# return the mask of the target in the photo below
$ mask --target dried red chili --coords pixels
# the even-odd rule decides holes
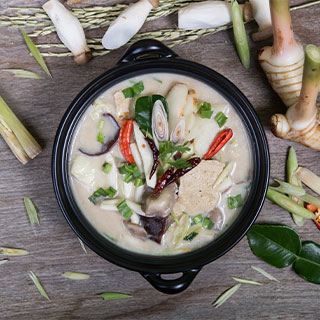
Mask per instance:
[[[174,168],[172,167],[170,167],[160,178],[157,183],[152,194],[152,196],[154,196],[161,192],[165,187],[167,184],[167,183],[172,176],[174,171]]]
[[[151,138],[147,137],[145,138],[149,145],[151,150],[152,150],[153,154],[153,158],[154,162],[152,168],[150,172],[149,179],[151,179],[157,168],[159,164],[159,152],[154,142]]]

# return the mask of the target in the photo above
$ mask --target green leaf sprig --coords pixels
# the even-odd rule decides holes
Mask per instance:
[[[308,241],[301,243],[300,237],[296,231],[286,226],[276,225],[261,225],[255,224],[247,234],[249,245],[254,254],[261,259],[271,265],[278,268],[283,268],[292,265],[294,270],[299,276],[308,281],[316,284],[320,284],[320,245],[312,241]]]

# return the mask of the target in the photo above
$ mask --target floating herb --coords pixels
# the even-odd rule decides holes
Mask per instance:
[[[123,95],[124,93],[125,98],[131,98],[141,93],[144,89],[144,85],[142,81],[140,81],[134,84],[134,85],[123,90],[122,91]]]
[[[264,285],[261,283],[256,281],[244,279],[233,277],[232,276],[233,280],[234,280],[238,282],[243,283],[257,285]]]
[[[229,209],[232,209],[237,208],[243,206],[244,203],[242,198],[241,194],[239,194],[233,197],[228,197],[227,200],[228,205]]]
[[[29,252],[25,250],[21,249],[12,248],[4,247],[0,247],[0,255],[18,256],[25,255],[29,254]]]
[[[103,197],[107,197],[111,198],[114,197],[117,192],[114,188],[110,186],[108,189],[106,189],[100,188],[95,191],[88,199],[94,204],[96,204],[98,199],[98,198]]]
[[[202,222],[203,220],[203,218],[201,214],[199,214],[193,218],[193,222],[194,224],[198,224]]]
[[[217,308],[221,306],[224,303],[240,288],[241,284],[237,284],[227,290],[223,293],[212,303],[215,308]]]
[[[113,164],[107,163],[105,162],[102,167],[103,172],[106,174],[107,174],[111,171],[112,165]]]
[[[163,83],[163,81],[155,77],[152,77],[153,80],[161,84]]]
[[[25,207],[27,211],[29,218],[31,224],[40,224],[38,217],[37,211],[31,199],[27,197],[24,197],[24,201]]]
[[[36,275],[31,271],[30,270],[29,276],[42,296],[46,298],[49,301],[51,301],[49,297],[44,289],[41,284]]]
[[[124,200],[119,204],[118,203],[117,207],[122,216],[126,219],[128,219],[132,216],[133,212],[132,211],[127,204],[126,200]]]
[[[210,119],[213,113],[213,111],[211,109],[211,104],[207,102],[202,102],[197,105],[197,106],[199,114],[201,118],[205,118]]]
[[[279,282],[279,280],[274,277],[270,274],[261,268],[260,267],[252,266],[250,267],[260,273],[268,279],[270,280]]]
[[[170,162],[168,162],[168,163],[177,169],[187,168],[191,167],[191,164],[186,160],[181,158],[174,161]]]
[[[52,78],[52,76],[41,54],[38,49],[29,37],[24,31],[23,29],[20,29],[26,43],[31,53],[35,59],[43,69],[50,78]]]
[[[73,280],[85,280],[90,278],[90,275],[89,274],[74,272],[64,272],[63,274],[62,272],[62,277],[67,278]]]
[[[111,292],[106,292],[98,295],[98,296],[103,298],[105,300],[113,300],[128,299],[134,297],[131,295],[121,293]]]
[[[4,71],[13,73],[14,76],[18,78],[22,78],[37,79],[41,79],[41,76],[33,72],[21,69],[1,69]]]
[[[172,156],[175,152],[179,152],[183,153],[189,151],[191,150],[189,149],[191,148],[187,147],[188,142],[184,143],[183,145],[179,146],[174,145],[172,141],[168,141],[164,142],[159,142],[159,157],[163,160],[165,161]]]
[[[215,115],[215,119],[218,124],[220,128],[223,127],[223,126],[226,122],[228,118],[223,112],[218,112],[216,116]]]
[[[209,230],[211,230],[213,228],[214,224],[211,220],[212,219],[210,219],[206,217],[206,218],[203,219],[203,227]]]
[[[199,234],[196,232],[192,232],[190,233],[186,236],[182,239],[186,241],[191,241]]]

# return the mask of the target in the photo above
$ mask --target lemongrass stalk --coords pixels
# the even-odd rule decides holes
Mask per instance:
[[[270,189],[277,191],[281,193],[287,194],[291,196],[301,196],[305,195],[306,192],[305,191],[302,187],[295,186],[289,183],[287,183],[277,179],[274,180],[280,185],[277,187],[270,187]]]
[[[287,181],[293,185],[300,187],[302,187],[302,185],[301,180],[297,177],[296,172],[298,168],[298,162],[297,158],[296,153],[293,147],[290,147],[289,150],[287,160]],[[301,217],[293,214],[292,217],[297,226],[303,226],[304,222],[304,218]],[[299,205],[303,205],[303,201],[297,198],[298,197],[291,196],[290,198],[294,201],[298,203]]]
[[[316,106],[316,102],[320,81],[320,49],[313,45],[308,45],[306,48],[306,54],[303,75],[303,83],[300,96],[298,101],[288,109],[286,115],[276,114],[271,117],[272,132],[278,137],[295,141],[316,150],[320,150],[320,113]]]
[[[303,196],[296,197],[299,199],[303,202],[304,202],[314,205],[319,208],[320,208],[320,199],[313,196],[309,194],[306,194]]]
[[[297,174],[299,178],[300,178],[302,182],[315,192],[320,195],[320,177],[315,174],[310,170],[306,168],[300,167],[299,167],[297,171]]]
[[[295,39],[292,27],[289,6],[289,0],[270,0],[270,8],[272,20],[274,42],[272,47],[265,47],[260,50],[258,57],[262,68],[266,74],[268,80],[272,87],[277,93],[287,107],[291,106],[298,100],[301,88],[304,56],[303,46]]]
[[[267,198],[279,206],[293,214],[299,215],[300,216],[306,219],[315,219],[316,217],[315,215],[308,210],[301,206],[291,199],[283,194],[280,193],[270,188],[268,188],[267,194]]]
[[[27,130],[5,102],[0,95],[0,133],[12,151],[21,163],[25,164],[31,159],[35,158],[42,150],[40,146],[37,142]]]

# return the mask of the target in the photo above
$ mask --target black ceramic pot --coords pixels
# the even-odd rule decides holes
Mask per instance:
[[[255,220],[264,202],[269,176],[269,154],[267,142],[264,131],[254,110],[250,103],[242,93],[228,80],[216,72],[200,64],[181,59],[175,53],[160,42],[152,40],[142,40],[132,45],[118,63],[116,67],[108,71],[89,84],[74,100],[66,112],[58,129],[54,144],[52,162],[52,170],[54,189],[61,210],[72,229],[84,243],[98,254],[109,261],[127,269],[137,271],[159,291],[170,294],[180,292],[187,288],[204,265],[209,263],[223,255],[239,242],[246,233]],[[219,237],[211,243],[196,250],[183,254],[168,256],[153,256],[131,252],[117,246],[100,235],[85,218],[77,205],[72,193],[69,179],[68,156],[70,144],[75,127],[90,103],[106,90],[119,82],[132,77],[155,72],[162,72],[185,75],[204,82],[220,93],[235,108],[242,120],[247,130],[251,143],[254,164],[252,184],[251,190],[246,203],[234,223]],[[169,273],[183,273],[176,280],[164,280],[161,275]]]

